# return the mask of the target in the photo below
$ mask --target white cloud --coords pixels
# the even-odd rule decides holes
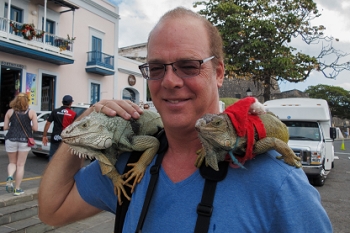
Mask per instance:
[[[185,0],[159,0],[155,1],[135,0],[125,0],[118,4],[119,8],[119,12],[121,19],[119,25],[120,28],[119,33],[119,47],[123,47],[135,44],[144,43],[147,41],[148,35],[151,30],[157,22],[160,17],[167,11],[172,9],[178,6],[182,6],[188,8],[193,9],[191,1]]]

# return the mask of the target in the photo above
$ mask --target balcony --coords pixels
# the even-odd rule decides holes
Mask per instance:
[[[58,65],[72,64],[74,63],[73,50],[73,41],[53,35],[31,27],[30,24],[25,24],[13,21],[9,23],[8,19],[0,17],[0,51],[20,56],[51,63]],[[26,28],[24,31],[23,28]]]
[[[86,72],[99,74],[100,75],[105,76],[112,75],[115,73],[114,68],[114,56],[109,55],[101,52],[99,51],[89,51],[91,52],[87,52]]]

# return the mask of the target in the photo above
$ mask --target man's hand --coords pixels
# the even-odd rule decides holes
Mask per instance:
[[[45,146],[47,146],[48,140],[47,136],[43,136],[42,139],[42,144]]]
[[[94,104],[91,108],[95,110],[97,112],[101,112],[109,116],[113,116],[117,115],[127,120],[131,118],[138,119],[144,110],[141,108],[136,104],[129,100],[102,100],[99,102]],[[93,110],[88,111],[88,110],[85,112],[89,113]]]

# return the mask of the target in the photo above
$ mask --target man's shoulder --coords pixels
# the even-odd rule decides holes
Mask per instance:
[[[56,108],[54,110],[53,109],[51,113],[55,113],[60,112],[63,108],[65,106],[60,106],[62,107]]]
[[[288,165],[288,164],[283,161],[285,160],[278,158],[281,156],[277,151],[273,150],[270,150],[266,152],[258,155],[252,160],[252,165],[255,167],[262,169],[274,170],[279,173],[283,172],[284,173],[289,173],[293,170],[303,170],[300,168],[298,168],[294,166]]]
[[[71,115],[75,116],[76,114],[76,112],[72,109],[69,107],[66,108],[66,109]]]
[[[256,155],[252,160],[248,160],[244,165],[245,169],[241,168],[231,168],[233,171],[233,176],[241,175],[243,179],[249,179],[253,177],[254,179],[263,181],[270,180],[282,180],[287,177],[291,175],[296,175],[304,179],[305,175],[302,168],[298,168],[289,165],[285,163],[283,159],[279,159],[280,154],[274,150],[269,151],[261,154]]]

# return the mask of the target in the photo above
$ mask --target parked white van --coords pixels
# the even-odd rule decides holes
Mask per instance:
[[[336,128],[331,127],[331,115],[327,101],[322,99],[302,98],[286,98],[267,101],[264,104],[266,110],[275,114],[281,121],[285,123],[288,128],[289,134],[289,140],[288,145],[291,147],[295,154],[301,158],[303,169],[308,177],[311,184],[318,186],[323,186],[327,175],[334,166],[334,149],[333,142],[336,137]]]

